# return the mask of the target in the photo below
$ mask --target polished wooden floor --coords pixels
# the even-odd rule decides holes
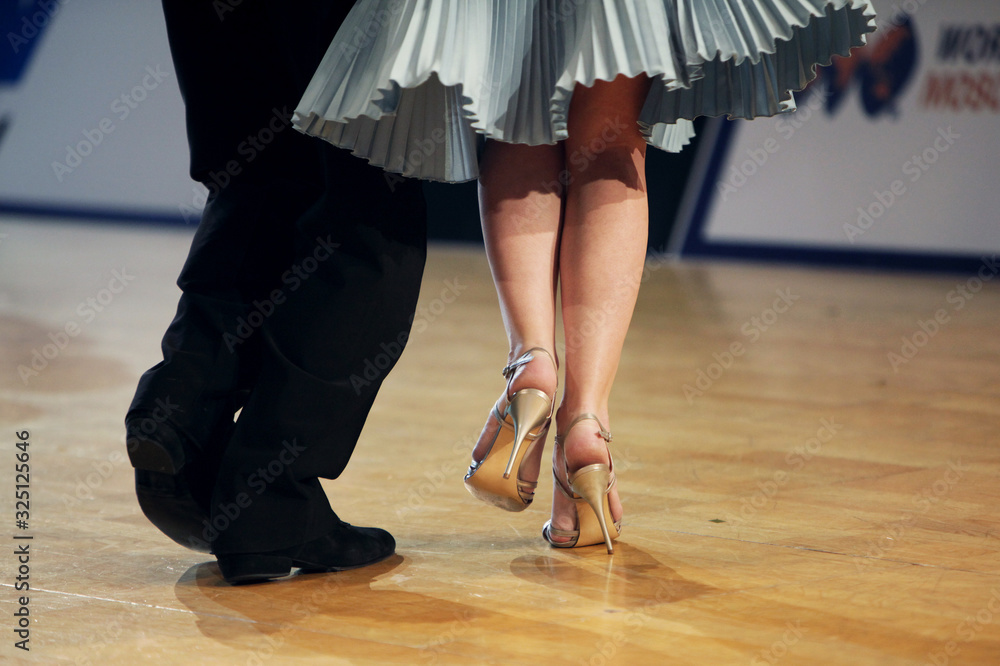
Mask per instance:
[[[423,283],[421,325],[381,394],[352,463],[342,478],[325,486],[337,511],[350,522],[384,526],[398,538],[398,555],[382,564],[348,573],[294,576],[271,584],[235,587],[223,583],[212,558],[177,547],[144,521],[133,498],[131,470],[123,454],[122,418],[139,374],[157,360],[159,337],[172,316],[178,292],[174,285],[191,232],[0,221],[0,391],[2,512],[9,536],[0,556],[0,661],[81,664],[779,664],[998,664],[1000,658],[1000,281],[985,263],[982,275],[921,276],[736,264],[651,262],[623,357],[612,403],[614,450],[627,521],[613,558],[599,548],[552,550],[539,537],[552,487],[544,477],[535,506],[520,514],[503,513],[470,498],[460,483],[471,444],[501,386],[506,343],[482,251],[434,247]],[[15,533],[31,534],[30,653],[15,649]],[[31,510],[29,531],[14,529],[15,431],[30,430]],[[81,329],[36,375],[22,380],[17,371],[72,321]]]

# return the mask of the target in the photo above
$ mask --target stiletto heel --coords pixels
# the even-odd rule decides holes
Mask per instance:
[[[510,396],[510,386],[517,368],[533,360],[535,351],[543,353],[556,365],[555,360],[545,348],[531,348],[503,370],[503,374],[508,380],[504,409],[495,404],[492,415],[501,424],[482,460],[472,462],[465,476],[465,486],[474,497],[509,511],[521,511],[531,504],[537,482],[526,481],[520,477],[521,466],[537,442],[543,441],[549,427],[554,402],[553,397],[538,389],[530,388],[521,389]]]
[[[597,520],[601,531],[601,535],[606,545],[609,554],[613,552],[612,538],[609,533],[607,523],[611,520],[607,517],[610,513],[607,497],[610,487],[610,470],[607,465],[599,464],[586,467],[580,470],[570,478],[570,485],[571,491],[582,498],[588,504]],[[581,519],[581,532],[582,534],[584,520]]]
[[[524,440],[532,430],[542,425],[546,425],[551,415],[552,399],[541,391],[536,389],[522,389],[511,398],[507,412],[511,419],[514,430],[514,438],[511,454],[503,474],[504,479],[509,478]]]
[[[564,496],[573,501],[577,517],[577,530],[563,530],[553,527],[549,519],[543,528],[543,536],[553,547],[562,548],[580,547],[605,543],[608,553],[613,555],[613,540],[620,536],[622,521],[614,521],[610,510],[609,495],[616,482],[613,470],[613,460],[610,466],[602,463],[585,466],[568,476],[564,444],[566,436],[573,427],[583,420],[595,420],[600,427],[599,433],[606,443],[611,443],[611,434],[594,414],[588,413],[576,417],[562,435],[555,437],[556,447],[563,446],[562,457],[564,475],[568,477],[568,487],[553,467],[554,484]]]

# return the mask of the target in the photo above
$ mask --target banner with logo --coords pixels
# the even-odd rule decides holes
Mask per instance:
[[[24,0],[0,2],[0,144],[0,213],[33,213],[113,219],[197,222],[205,199],[204,187],[195,187],[188,175],[188,158],[183,105],[176,83],[160,3],[113,0]]]
[[[703,136],[696,172],[688,191],[683,222],[675,231],[674,250],[688,255],[745,257],[959,269],[977,263],[982,255],[1000,252],[1000,178],[996,177],[1000,147],[1000,3],[971,0],[884,0],[873,3],[879,14],[879,31],[850,59],[837,58],[806,91],[797,94],[797,113],[751,121],[711,121]]]

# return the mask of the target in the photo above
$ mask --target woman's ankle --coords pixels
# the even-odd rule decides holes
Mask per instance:
[[[604,434],[610,436],[610,432],[604,429],[608,427],[607,409],[582,409],[572,412],[563,404],[556,413],[556,423],[562,442],[561,448],[566,458],[567,470],[572,471],[590,464],[610,462],[610,454]],[[581,414],[594,414],[599,420],[585,418],[573,423]]]
[[[509,391],[510,395],[521,389],[528,388],[538,389],[550,396],[554,396],[558,385],[558,373],[553,360],[542,351],[533,351],[531,360],[516,368],[509,385]],[[515,359],[520,358],[519,354]]]

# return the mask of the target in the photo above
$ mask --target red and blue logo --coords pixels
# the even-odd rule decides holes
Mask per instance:
[[[826,112],[831,115],[836,114],[848,97],[854,86],[858,86],[861,106],[866,115],[873,118],[898,114],[898,101],[913,81],[919,65],[919,40],[915,24],[910,16],[903,14],[897,17],[889,28],[882,33],[882,38],[853,53],[851,58],[835,58],[830,67],[822,68],[818,77],[799,97],[803,100],[808,99],[811,94],[817,92],[824,94]]]
[[[927,112],[942,113],[1000,113],[1000,25],[948,23],[940,24],[936,48],[921,56],[922,41],[912,16],[902,14],[894,18],[889,28],[880,31],[881,39],[858,51],[850,58],[836,58],[830,67],[822,69],[816,80],[799,97],[804,100],[817,93],[824,96],[824,105],[828,115],[836,115],[856,85],[862,109],[870,118],[899,115],[899,101],[915,83],[919,75],[919,88],[913,98],[913,106]]]

